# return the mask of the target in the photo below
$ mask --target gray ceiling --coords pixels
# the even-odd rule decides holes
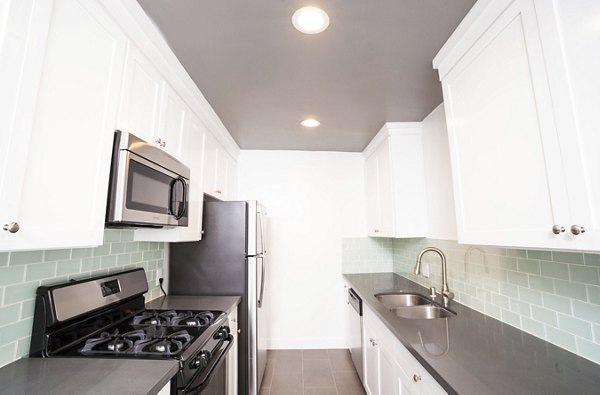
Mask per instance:
[[[175,53],[242,149],[268,149],[362,151],[385,121],[420,121],[442,101],[441,89],[437,76],[431,65],[432,59],[476,0],[317,0],[311,1],[289,0],[139,0],[146,13],[154,20]],[[296,9],[307,5],[320,6],[330,15],[330,27],[321,34],[307,35],[296,31],[291,24],[291,16]],[[315,117],[322,125],[313,129],[304,128],[298,123],[306,117]]]

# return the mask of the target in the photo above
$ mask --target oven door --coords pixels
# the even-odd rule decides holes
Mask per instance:
[[[149,226],[188,226],[188,193],[189,185],[187,179],[162,167],[155,163],[127,150],[120,150],[117,169],[115,189],[111,195],[111,206],[109,212],[108,222],[112,224],[121,224]]]
[[[175,390],[177,394],[225,395],[227,392],[227,382],[226,361],[229,350],[233,344],[234,338],[230,334],[226,340],[221,343],[217,350],[212,352],[212,357],[208,365],[197,374],[193,378],[184,388]]]

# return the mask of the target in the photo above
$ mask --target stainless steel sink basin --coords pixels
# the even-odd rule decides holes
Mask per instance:
[[[451,311],[444,308],[436,305],[430,304],[431,305],[426,305],[407,307],[402,307],[393,309],[393,312],[398,316],[403,318],[412,319],[428,319],[443,318],[452,317],[457,315]]]
[[[453,317],[455,313],[435,303],[430,299],[420,294],[410,293],[380,293],[374,295],[384,306],[395,313],[399,317],[410,319],[429,319]]]
[[[385,307],[389,309],[393,309],[401,307],[410,307],[415,306],[428,305],[432,303],[432,301],[424,296],[419,294],[403,293],[382,293],[374,295]]]

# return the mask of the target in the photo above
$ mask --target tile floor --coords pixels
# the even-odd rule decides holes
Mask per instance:
[[[269,350],[267,364],[260,395],[364,395],[365,392],[352,362],[349,351],[344,349],[320,350]]]

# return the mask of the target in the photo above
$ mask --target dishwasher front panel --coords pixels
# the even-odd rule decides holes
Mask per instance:
[[[350,323],[349,338],[349,347],[354,365],[361,380],[363,382],[364,371],[363,373],[362,340],[362,301],[358,295],[351,288],[348,290],[349,318]]]

